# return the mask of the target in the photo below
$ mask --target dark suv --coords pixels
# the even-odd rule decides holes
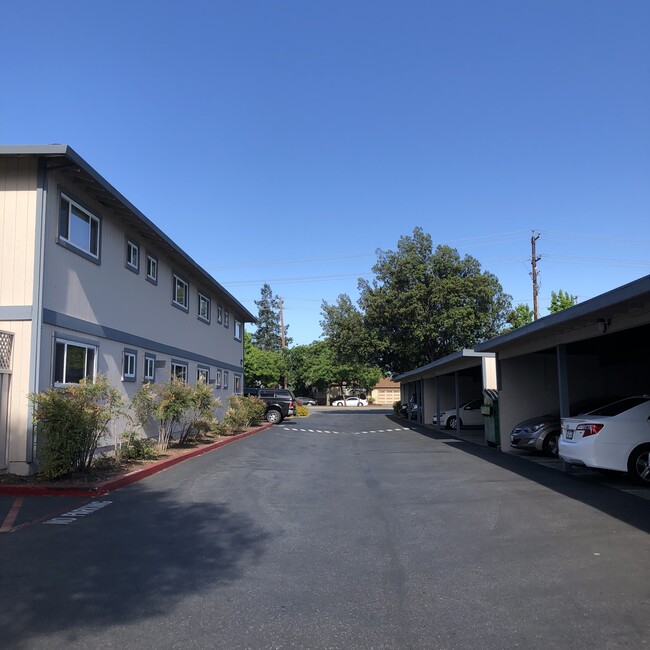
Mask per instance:
[[[244,388],[244,396],[255,396],[263,400],[267,405],[265,415],[265,419],[272,424],[279,424],[286,417],[297,414],[296,405],[297,405],[296,398],[290,390],[277,388]]]

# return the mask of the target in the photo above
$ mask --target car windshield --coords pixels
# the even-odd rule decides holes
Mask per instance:
[[[650,401],[650,398],[646,397],[633,397],[621,400],[592,411],[587,415],[592,416],[610,416],[608,417],[616,416],[635,407]]]

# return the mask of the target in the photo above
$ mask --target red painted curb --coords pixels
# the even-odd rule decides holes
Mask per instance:
[[[0,494],[24,496],[88,496],[92,497],[101,496],[132,483],[136,482],[186,460],[196,457],[230,443],[269,429],[272,425],[266,424],[244,433],[228,437],[216,442],[198,448],[173,458],[162,460],[147,467],[91,486],[77,487],[69,485],[59,485],[54,484],[42,485],[0,485]]]

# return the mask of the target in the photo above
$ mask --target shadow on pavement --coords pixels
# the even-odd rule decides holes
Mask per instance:
[[[28,531],[29,535],[8,535],[0,538],[0,551],[4,560],[0,596],[3,605],[0,615],[3,647],[10,648],[38,645],[53,647],[56,635],[56,646],[74,643],[76,635],[83,630],[128,625],[135,621],[167,615],[181,602],[217,584],[237,581],[245,567],[260,561],[270,536],[246,516],[232,512],[224,504],[184,502],[182,493],[154,492],[135,484],[125,492],[100,498],[114,503],[99,512],[64,526],[38,525]]]
[[[650,533],[650,501],[603,484],[596,473],[588,478],[558,471],[552,468],[538,464],[522,456],[505,453],[497,449],[456,438],[450,440],[451,434],[411,423],[412,430],[424,436],[440,442],[542,485],[563,495],[581,502],[642,531]],[[399,416],[388,416],[393,422],[404,422]],[[628,488],[633,486],[625,482]],[[622,484],[626,479],[620,478]]]

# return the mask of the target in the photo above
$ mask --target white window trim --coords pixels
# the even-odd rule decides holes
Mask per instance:
[[[158,259],[153,254],[147,253],[146,279],[150,282],[157,285],[158,281]],[[153,275],[150,274],[150,262],[153,262],[155,271]]]
[[[122,381],[136,381],[137,375],[137,351],[129,349],[124,349],[123,355]]]
[[[61,192],[59,201],[63,199],[68,202],[67,229],[68,233],[68,237],[64,237],[60,232],[58,236],[60,241],[64,242],[66,246],[70,247],[86,256],[91,260],[99,262],[100,258],[101,232],[101,220],[73,199],[63,192]],[[69,238],[71,213],[72,205],[86,215],[89,219],[89,245],[87,249],[78,245]],[[92,234],[92,228],[90,223],[94,221],[97,225],[97,239],[96,244],[97,250],[96,254],[91,251],[90,235]]]
[[[55,380],[56,374],[56,348],[57,344],[64,344],[65,348],[63,364],[64,366],[64,380],[66,373],[67,349],[69,345],[93,350],[94,354],[92,376],[92,381],[95,381],[97,374],[98,346],[97,345],[56,337],[54,343],[53,375],[52,379],[54,387],[61,387],[71,385],[76,385],[76,382],[58,382]]]
[[[217,305],[217,322],[218,324],[222,324],[223,320],[223,308],[221,305]]]
[[[144,360],[143,377],[145,381],[151,382],[155,382],[156,360],[156,356],[149,354],[144,354]],[[148,372],[148,363],[151,362],[151,366],[152,372],[150,375]]]
[[[229,371],[225,370],[223,372],[223,388],[228,390],[229,386]]]
[[[204,322],[209,324],[211,321],[211,299],[203,293],[198,292],[198,319]],[[202,300],[207,303],[207,316],[203,316],[201,313]]]
[[[184,383],[187,383],[188,379],[188,363],[175,360],[172,360],[170,366],[170,375],[173,379],[174,377],[178,378],[178,377],[175,371],[176,368],[184,368]]]
[[[222,384],[222,372],[221,368],[216,370],[215,379],[215,388],[221,388]]]
[[[242,334],[243,330],[242,323],[239,321],[235,319],[234,322],[234,329],[233,327],[234,335],[234,339],[238,341],[242,341]]]
[[[136,273],[139,273],[140,265],[140,246],[136,242],[131,239],[127,238],[127,251],[126,268]],[[132,251],[135,257],[135,262],[132,261]]]
[[[228,310],[224,310],[224,326],[225,328],[229,328],[230,324],[230,315]]]
[[[172,304],[178,308],[184,311],[189,312],[189,283],[176,273],[173,273],[173,291]],[[185,287],[185,303],[178,302],[176,298],[177,296],[177,283],[182,283]]]

